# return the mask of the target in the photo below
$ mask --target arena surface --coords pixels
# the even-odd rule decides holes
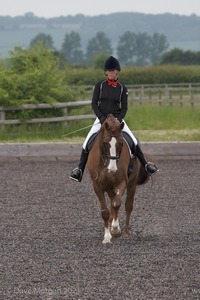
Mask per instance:
[[[200,299],[200,184],[200,160],[171,160],[166,159],[157,161],[160,171],[147,185],[138,188],[136,195],[134,209],[131,221],[132,230],[129,238],[122,237],[113,239],[110,245],[102,245],[104,230],[97,198],[93,191],[92,185],[87,170],[81,184],[68,180],[70,172],[76,165],[75,161],[57,160],[0,160],[0,188],[1,262],[0,299],[23,299],[60,300],[64,299],[101,300],[185,300]],[[120,210],[120,225],[123,227],[125,217],[123,204]]]

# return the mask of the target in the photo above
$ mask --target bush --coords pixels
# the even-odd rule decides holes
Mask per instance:
[[[66,79],[63,73],[59,68],[59,64],[56,58],[50,50],[38,44],[34,47],[23,51],[20,47],[16,47],[14,51],[10,52],[10,56],[7,60],[7,66],[0,73],[0,105],[4,106],[28,104],[29,103],[49,103],[51,104],[56,102],[69,101],[72,97],[72,92],[66,88],[67,82],[64,80]]]

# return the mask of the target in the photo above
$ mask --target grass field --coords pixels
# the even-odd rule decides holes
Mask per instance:
[[[145,105],[131,105],[125,119],[130,128],[139,139],[141,141],[200,141],[200,106],[193,107],[180,107],[176,106],[170,107],[166,105],[161,106],[150,104]],[[82,121],[72,121],[67,124],[56,123],[54,124],[47,124],[27,125],[25,124],[16,126],[4,126],[0,132],[0,142],[26,142],[61,141],[65,142],[83,141],[93,122],[93,120],[86,120]]]

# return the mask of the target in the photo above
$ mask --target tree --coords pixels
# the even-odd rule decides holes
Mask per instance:
[[[143,66],[147,64],[149,64],[150,50],[151,37],[146,33],[138,33],[136,36],[136,41],[135,50],[134,54],[136,58],[135,61],[135,65],[139,66]]]
[[[200,63],[200,52],[194,52],[189,50],[185,51],[182,51],[184,50],[177,48],[175,48],[165,53],[161,58],[160,63],[163,64],[171,64],[190,65],[199,65]]]
[[[121,62],[127,65],[133,65],[142,66],[148,63],[149,63],[150,43],[151,38],[150,37],[147,33],[140,33],[136,34],[132,32],[126,32],[120,37],[119,44],[117,50],[118,56]]]
[[[153,36],[149,36],[146,32],[137,34],[132,32],[127,31],[120,37],[117,49],[118,57],[122,64],[128,65],[132,65],[143,66],[147,64],[153,63],[159,60],[164,51],[168,48],[169,45],[165,36],[156,32]]]
[[[152,63],[158,62],[160,58],[167,49],[168,49],[169,45],[169,44],[165,35],[164,34],[154,33],[152,37],[151,38],[150,56],[150,59]]]
[[[104,32],[97,32],[96,36],[92,38],[88,41],[88,43],[86,51],[86,57],[88,65],[93,65],[96,57],[101,54],[105,54],[106,56],[110,56],[112,53],[111,41],[110,40],[106,35]]]
[[[136,44],[136,34],[132,32],[127,31],[120,37],[117,49],[117,54],[119,59],[122,65],[123,64],[127,65],[131,65],[134,63],[133,58],[135,52]]]
[[[101,53],[97,55],[96,56],[94,60],[94,67],[96,68],[103,69],[104,67],[105,60],[108,58],[108,55],[104,53]]]
[[[180,64],[181,58],[182,56],[183,58],[183,55],[184,51],[178,48],[175,48],[171,50],[170,51],[165,53],[162,57],[160,63],[163,64]]]
[[[183,56],[181,58],[181,62],[179,62],[183,65],[195,65],[199,64],[199,62],[197,58],[197,53],[199,52],[195,52],[188,50],[183,52]]]
[[[50,36],[52,35],[47,35],[44,33],[39,33],[36,37],[32,39],[30,43],[30,47],[34,47],[38,42],[42,42],[41,43],[43,46],[52,50],[54,50],[53,41],[52,37]]]
[[[65,35],[64,43],[63,43],[61,52],[62,51],[65,57],[70,64],[74,64],[78,65],[82,63],[83,61],[83,53],[81,47],[81,39],[79,33],[73,31],[70,33]]]

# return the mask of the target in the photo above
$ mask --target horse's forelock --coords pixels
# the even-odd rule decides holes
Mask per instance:
[[[109,114],[106,119],[104,123],[102,124],[101,131],[103,133],[105,131],[111,135],[112,137],[112,135],[116,135],[120,134],[123,128],[123,125],[125,125],[121,123],[111,114]]]
[[[116,126],[117,124],[121,124],[120,123],[117,118],[116,118],[111,114],[109,114],[106,119],[106,122],[111,126]]]
[[[106,119],[107,122],[110,123],[118,123],[119,121],[111,114],[109,114]]]

